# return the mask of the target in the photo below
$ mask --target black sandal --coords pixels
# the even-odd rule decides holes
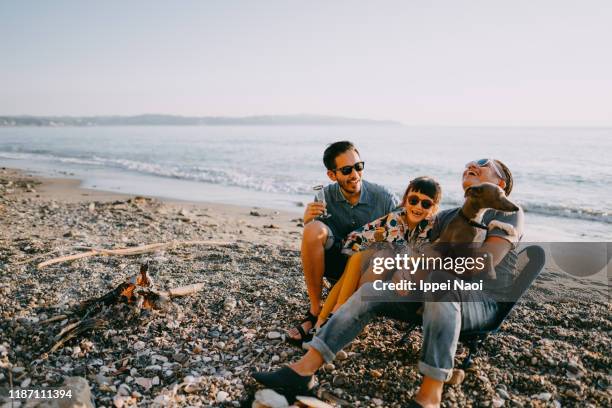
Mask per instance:
[[[293,345],[301,348],[304,342],[309,342],[312,338],[314,334],[314,326],[319,318],[308,311],[306,318],[299,323],[295,328],[296,328],[300,335],[300,339],[293,338],[286,334],[286,342]],[[302,328],[302,324],[307,322],[311,322],[312,328],[307,332]]]

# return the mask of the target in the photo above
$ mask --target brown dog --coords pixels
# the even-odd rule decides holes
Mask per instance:
[[[477,237],[479,228],[485,230],[495,227],[505,230],[511,235],[513,231],[507,230],[513,226],[497,222],[495,224],[487,226],[481,224],[481,219],[483,212],[487,209],[493,209],[505,212],[511,212],[518,211],[519,207],[507,198],[503,189],[492,183],[483,183],[483,184],[472,186],[465,190],[465,201],[462,207],[455,217],[452,219],[436,241],[442,243],[450,243],[465,244],[473,242]]]

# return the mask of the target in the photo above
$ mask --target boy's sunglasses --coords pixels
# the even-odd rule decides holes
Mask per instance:
[[[338,171],[342,174],[346,176],[350,175],[354,169],[358,172],[362,171],[364,169],[365,165],[363,161],[359,162],[358,162],[351,166],[345,166],[340,168],[334,169],[334,171]]]
[[[484,158],[486,159],[481,159],[467,163],[465,167],[468,168],[472,165],[476,165],[478,167],[486,167],[490,165],[500,179],[505,180],[505,178],[502,174],[502,172],[497,164],[494,160]]]
[[[418,196],[408,196],[407,201],[410,205],[415,206],[420,202],[421,203],[421,207],[426,210],[431,208],[434,204],[432,200],[426,199],[421,200]]]

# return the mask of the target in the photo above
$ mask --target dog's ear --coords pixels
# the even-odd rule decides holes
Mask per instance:
[[[478,185],[474,186],[473,186],[466,188],[464,196],[467,197],[476,197],[482,194],[483,188],[482,186]]]

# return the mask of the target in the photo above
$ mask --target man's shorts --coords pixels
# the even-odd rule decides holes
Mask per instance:
[[[342,245],[342,240],[336,237],[332,230],[326,225],[328,232],[328,237],[325,246],[325,252],[324,256],[325,266],[324,276],[330,283],[335,284],[339,280],[343,273],[348,259],[348,257],[341,253]]]

